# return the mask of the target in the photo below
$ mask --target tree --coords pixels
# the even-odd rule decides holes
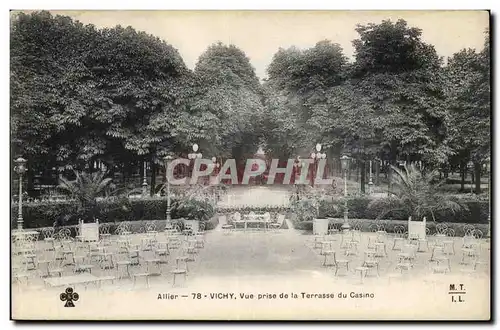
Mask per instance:
[[[183,114],[185,124],[178,126],[180,136],[184,137],[188,148],[193,143],[198,143],[204,152],[210,152],[213,156],[224,157],[235,157],[239,162],[244,156],[253,155],[261,143],[260,121],[263,111],[261,86],[254,70],[244,52],[233,45],[226,45],[218,43],[210,46],[200,57],[195,67],[194,74],[193,92],[189,100],[189,110]]]
[[[380,155],[392,164],[399,158],[404,158],[408,161],[422,161],[429,167],[436,167],[446,162],[452,150],[448,147],[446,119],[447,114],[444,90],[444,77],[441,67],[441,59],[437,56],[434,47],[422,42],[420,29],[408,27],[404,20],[399,20],[395,23],[386,20],[379,24],[358,25],[357,30],[361,37],[354,42],[356,62],[353,64],[351,84],[358,90],[358,95],[365,95],[366,103],[379,119],[377,123],[380,134]]]
[[[111,178],[105,178],[106,173],[102,172],[87,173],[83,172],[75,172],[76,180],[71,181],[63,177],[60,178],[60,183],[58,188],[68,193],[70,197],[76,199],[78,203],[78,208],[77,212],[79,217],[86,221],[90,220],[95,221],[96,216],[99,212],[97,201],[97,197],[98,197],[104,194],[105,190],[111,183]]]
[[[450,57],[446,70],[449,80],[447,91],[449,102],[450,115],[448,121],[451,128],[450,134],[455,154],[460,156],[462,160],[462,180],[464,179],[465,163],[470,158],[474,164],[475,179],[476,185],[475,191],[478,195],[481,191],[480,182],[482,163],[490,156],[490,116],[491,112],[490,95],[489,34],[486,33],[484,49],[479,53],[471,49],[464,49]]]
[[[41,167],[52,167],[85,169],[96,160],[105,161],[108,165],[125,164],[148,160],[153,164],[152,179],[154,184],[155,163],[160,162],[156,157],[174,149],[177,143],[175,127],[182,118],[179,113],[187,106],[189,72],[177,50],[162,40],[129,27],[117,27],[98,30],[91,25],[84,25],[65,16],[53,16],[47,12],[36,12],[31,14],[20,14],[13,18],[11,33],[11,72],[12,136],[16,148],[30,160]]]
[[[268,144],[268,151],[272,153],[287,156],[303,153],[309,153],[312,147],[323,138],[322,131],[318,131],[314,125],[314,120],[309,122],[314,114],[314,106],[322,107],[327,101],[327,93],[329,89],[342,84],[345,78],[345,71],[347,64],[347,59],[339,45],[328,40],[324,40],[317,43],[314,47],[304,50],[293,47],[286,49],[279,49],[268,68],[269,79],[266,83],[267,103],[266,133]],[[327,139],[324,147],[332,147]]]

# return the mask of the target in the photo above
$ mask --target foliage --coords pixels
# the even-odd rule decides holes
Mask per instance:
[[[93,25],[85,25],[68,17],[43,12],[21,13],[12,19],[11,30],[11,70],[12,138],[17,151],[41,168],[45,166],[64,168],[83,168],[97,157],[110,165],[127,163],[131,158],[171,149],[175,132],[172,128],[177,117],[176,112],[182,109],[186,77],[190,74],[178,52],[173,47],[153,36],[127,28],[117,27],[98,30]]]
[[[98,200],[96,210],[95,217],[100,223],[109,222],[135,221],[142,220],[158,220],[165,219],[167,202],[165,198],[151,198],[131,199],[114,197]],[[46,202],[28,203],[23,205],[23,214],[24,224],[26,228],[36,228],[52,226],[55,222],[67,217],[66,221],[60,223],[60,225],[76,225],[78,222],[78,204],[76,201],[52,202]],[[188,208],[180,209],[176,207],[180,204],[177,199],[172,199],[171,215],[172,219],[188,218],[191,214]],[[207,204],[200,203],[195,206],[202,205],[205,211],[194,214],[198,217],[189,219],[201,220],[210,219],[213,215],[213,209]],[[14,227],[17,220],[17,205],[13,204],[11,207],[11,221]]]
[[[248,206],[228,207],[220,208],[218,209],[218,213],[222,213],[233,214],[236,212],[243,214],[250,213],[248,212],[263,213],[267,212],[274,213],[283,213],[288,211],[291,209],[288,207],[272,205],[267,205],[269,206]]]
[[[176,216],[187,219],[191,220],[195,220],[204,221],[209,220],[214,214],[213,205],[207,201],[203,201],[197,200],[193,198],[188,198],[188,199],[176,201],[173,205],[175,212]]]
[[[471,158],[475,162],[482,162],[489,156],[491,147],[490,142],[490,122],[491,106],[490,68],[489,33],[485,33],[485,46],[481,52],[471,49],[464,49],[449,58],[446,72],[448,77],[447,92],[449,103],[450,115],[448,119],[450,127],[450,135],[453,140],[452,146],[456,154],[466,161]]]
[[[436,221],[436,213],[449,210],[453,213],[460,211],[464,206],[449,196],[438,193],[437,189],[440,184],[435,182],[435,171],[424,176],[414,165],[405,166],[403,170],[393,166],[393,171],[397,174],[394,179],[393,186],[394,191],[389,197],[375,200],[370,203],[369,207],[374,207],[381,208],[381,212],[377,217],[384,217],[388,212],[395,211],[404,211],[408,214],[415,220],[419,221],[425,216],[431,216],[434,221]]]
[[[98,197],[104,194],[106,187],[110,185],[112,178],[105,178],[106,173],[102,172],[87,173],[85,172],[75,172],[76,180],[71,181],[63,177],[60,178],[60,183],[58,187],[60,190],[64,191],[70,195],[70,198],[77,200],[78,204],[77,215],[85,221],[95,221],[96,217],[98,213],[97,198]]]

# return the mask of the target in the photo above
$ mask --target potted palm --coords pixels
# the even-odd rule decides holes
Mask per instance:
[[[425,176],[415,165],[405,165],[403,169],[392,166],[392,169],[395,174],[393,177],[393,188],[388,197],[375,199],[369,203],[368,207],[378,211],[378,219],[383,217],[392,212],[403,212],[409,216],[414,220],[420,221],[429,216],[436,222],[436,213],[443,211],[450,211],[454,213],[466,207],[450,196],[439,192],[438,188],[445,181],[436,181],[437,172],[433,171]]]
[[[97,217],[99,213],[99,207],[96,199],[103,194],[111,182],[111,178],[105,178],[105,172],[99,172],[90,173],[82,172],[75,172],[76,180],[71,181],[66,178],[62,177],[60,179],[59,189],[69,194],[71,199],[75,199],[78,205],[77,214],[79,219],[80,235],[86,240],[98,240],[99,236],[99,223]]]

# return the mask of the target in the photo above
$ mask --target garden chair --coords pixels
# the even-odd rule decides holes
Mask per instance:
[[[367,273],[372,269],[376,269],[377,273],[377,276],[380,276],[379,269],[379,261],[375,258],[376,256],[376,252],[372,250],[367,250],[364,252],[364,256],[363,261],[361,267],[365,267],[369,269],[365,271],[365,276],[369,274]]]
[[[107,247],[102,247],[102,251],[97,254],[98,256],[98,262],[101,269],[113,269],[114,267],[114,253]]]
[[[355,255],[358,255],[358,247],[359,241],[353,240],[346,242],[345,256]]]
[[[372,223],[369,227],[369,231],[370,233],[368,237],[368,241],[367,246],[368,249],[374,249],[375,247],[375,245],[374,245],[378,240],[377,234],[378,230],[378,229],[377,225],[373,224]]]
[[[92,273],[92,269],[95,267],[91,263],[89,257],[85,256],[75,256],[74,273],[82,273],[87,272]]]
[[[448,225],[444,223],[440,223],[436,225],[436,232],[435,236],[440,237],[446,237],[446,232],[448,228]]]
[[[111,236],[110,232],[111,226],[109,223],[103,223],[99,225],[99,237],[102,241],[104,246],[105,245],[111,245]]]
[[[466,224],[463,226],[464,238],[469,237],[473,237],[474,229],[475,231],[475,226],[470,224]]]
[[[461,250],[462,254],[462,258],[460,264],[468,264],[472,262],[473,262],[479,258],[481,249],[480,239],[482,238],[483,234],[480,230],[476,229],[471,233],[473,237],[469,239],[467,246],[468,247],[462,247]]]
[[[348,243],[354,241],[353,235],[354,237],[354,231],[350,230],[343,230],[341,233],[341,239],[340,246],[342,249],[346,249],[348,247]]]
[[[75,263],[75,253],[73,245],[73,241],[68,237],[68,238],[61,241],[61,246],[60,255],[62,256],[61,263],[62,267],[66,266],[67,265],[74,265]]]
[[[285,215],[283,214],[278,214],[277,219],[277,221],[269,224],[269,227],[273,230],[277,232],[279,232],[279,228],[280,230],[283,225],[284,220],[285,222]]]
[[[335,253],[334,251],[333,255],[335,271],[335,276],[337,276],[338,272],[338,271],[341,267],[345,267],[347,272],[349,272],[349,264],[350,260],[346,259],[337,259],[336,251]]]
[[[206,222],[204,221],[200,221],[199,224],[198,233],[197,231],[196,235],[204,235],[206,232]]]
[[[48,267],[48,272],[50,277],[57,275],[60,277],[62,277],[64,270],[61,266],[61,264],[58,260],[54,259],[52,260],[50,260]]]
[[[43,242],[44,242],[46,246],[45,251],[49,250],[53,250],[55,249],[54,245],[55,241],[54,234],[55,236],[55,229],[52,227],[48,227],[50,228],[43,228],[42,230]]]
[[[203,233],[196,233],[195,235],[195,239],[196,245],[195,243],[195,248],[199,249],[200,248],[204,248],[205,244],[205,238]]]
[[[239,212],[235,212],[232,216],[232,221],[223,225],[222,228],[225,234],[228,234],[237,229],[236,224],[239,221],[241,221],[241,215]]]
[[[322,251],[322,255],[324,256],[323,266],[327,267],[330,266],[334,266],[335,264],[335,260],[333,259],[332,263],[329,264],[327,261],[329,259],[327,258],[335,255],[335,250],[331,249],[331,247],[330,245],[330,249],[324,249],[326,250]]]
[[[145,258],[144,260],[146,264],[146,271],[150,276],[154,276],[161,275],[162,271],[161,264],[161,259],[156,257],[152,257],[148,258]]]
[[[387,232],[385,226],[385,224],[381,222],[380,222],[376,224],[376,242],[381,243],[385,243],[387,238]]]
[[[184,254],[182,254],[176,257],[176,269],[184,269],[187,275],[188,271],[189,273],[189,268],[188,263],[190,262],[191,258],[188,256]],[[184,268],[180,268],[180,263],[184,264]]]
[[[127,254],[120,254],[116,256],[116,262],[115,260],[116,270],[116,278],[119,280],[125,278],[131,278],[131,274],[130,267],[131,267],[133,262],[132,263],[131,257],[129,253],[125,253]]]
[[[451,271],[451,261],[450,259],[444,251],[444,247],[438,246],[433,250],[433,254],[432,257],[430,261],[435,261],[436,263],[435,265],[431,267],[434,273],[446,273]]]
[[[388,255],[387,250],[386,243],[384,242],[375,242],[374,245],[374,252],[376,257],[385,257]]]
[[[402,249],[402,252],[398,254],[399,263],[408,263],[412,265],[413,267],[413,263],[416,258],[416,251],[417,247],[415,245],[411,244],[405,244]]]
[[[454,241],[455,234],[455,230],[451,228],[448,228],[446,232],[447,237],[442,240],[443,248],[443,253],[449,255],[453,255],[455,254]]]
[[[406,233],[406,231],[404,226],[399,225],[394,227],[394,233],[395,235],[393,239],[393,245],[392,250],[401,250],[404,243],[406,239],[405,231]],[[398,242],[400,246],[398,248],[397,246]]]
[[[167,242],[168,242],[170,250],[171,249],[177,249],[181,246],[182,242],[181,238],[177,235],[172,235],[167,238]]]
[[[26,285],[28,285],[30,275],[28,271],[28,260],[22,256],[13,259],[12,266],[12,276],[13,282],[21,285],[24,281]]]
[[[328,235],[332,235],[332,236],[340,233],[340,225],[332,222],[329,222],[328,227],[328,232],[327,230]]]
[[[146,287],[149,288],[149,285],[150,275],[147,271],[142,269],[138,269],[136,272],[132,272],[131,275],[133,282],[133,287],[135,288],[137,284],[137,280],[141,278],[143,278],[145,279]]]
[[[359,271],[360,277],[360,283],[364,283],[364,280],[367,275],[367,274],[370,269],[369,267],[361,266],[355,268],[355,273],[358,273]]]
[[[329,251],[332,250],[333,241],[327,240],[325,240],[321,242],[321,247],[319,255],[324,255],[325,251]]]
[[[352,234],[352,240],[358,242],[358,244],[361,240],[361,232],[362,226],[361,222],[357,221],[354,221],[352,224],[352,230],[351,228]]]
[[[173,280],[172,287],[175,286],[177,276],[183,275],[184,280],[184,284],[187,280],[187,269],[177,268],[174,269],[170,271],[173,275]]]
[[[158,242],[154,252],[155,252],[155,256],[160,259],[160,263],[168,263],[168,257],[170,254],[169,245],[168,241],[163,241],[165,242]]]
[[[154,235],[158,234],[157,227],[155,221],[147,221],[145,225],[146,233],[150,235]]]
[[[51,258],[47,259],[37,260],[37,268],[39,277],[42,278],[48,277],[50,276],[49,271],[49,266],[50,262],[54,259],[49,259]]]

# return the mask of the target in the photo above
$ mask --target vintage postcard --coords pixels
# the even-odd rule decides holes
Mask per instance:
[[[11,319],[21,320],[491,320],[490,171],[490,12],[482,11],[17,11],[10,13],[11,241]]]

